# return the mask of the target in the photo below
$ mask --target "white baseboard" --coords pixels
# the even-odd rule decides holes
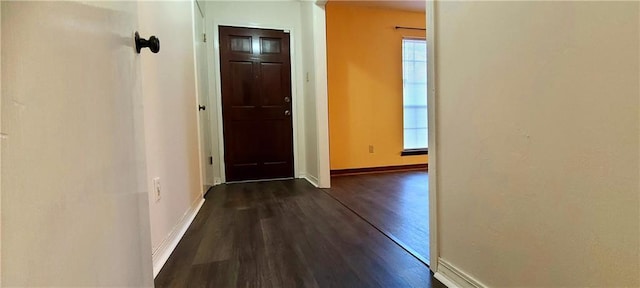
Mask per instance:
[[[434,272],[434,277],[447,287],[450,288],[460,288],[459,286],[454,283],[441,273],[440,272],[436,272],[435,274]]]
[[[486,288],[487,286],[483,284],[474,278],[467,274],[463,272],[458,268],[439,257],[438,262],[438,271],[433,276],[445,285],[450,288]]]
[[[154,278],[156,277],[186,232],[204,203],[206,199],[201,199],[195,202],[183,216],[180,220],[174,227],[167,237],[154,249],[152,254],[153,264],[153,272]]]
[[[317,178],[312,175],[307,175],[309,174],[305,175],[302,178],[306,179],[307,181],[316,187],[319,187],[319,182]]]
[[[222,179],[217,177],[215,178],[214,179],[214,186],[222,184]]]

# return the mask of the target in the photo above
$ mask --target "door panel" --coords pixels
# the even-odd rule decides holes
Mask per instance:
[[[246,109],[248,108],[255,109],[255,103],[254,99],[256,96],[254,92],[254,79],[253,62],[247,62],[231,61],[229,64],[230,90],[226,91],[230,94],[228,98],[232,108],[239,108]],[[234,112],[233,116],[237,116]]]
[[[260,127],[257,127],[253,121],[238,121],[234,126],[244,133],[237,133],[235,137],[232,138],[230,144],[232,144],[235,149],[230,150],[235,161],[234,165],[241,166],[245,166],[249,165],[253,166],[257,166],[259,162],[260,156],[259,150],[254,148],[255,144],[260,142]]]
[[[252,38],[249,36],[245,36],[229,35],[230,43],[230,50],[233,52],[245,53],[250,54],[252,53]]]
[[[260,68],[261,78],[260,85],[262,105],[266,108],[271,108],[272,105],[282,106],[284,103],[283,96],[285,90],[283,86],[287,84],[281,80],[285,76],[283,72],[283,68],[281,63],[261,63]]]
[[[221,76],[222,80],[223,132],[225,141],[225,161],[227,181],[235,181],[293,177],[293,147],[291,83],[291,73],[289,49],[289,34],[282,31],[231,27],[220,27]]]
[[[211,112],[213,108],[209,102],[209,94],[207,56],[207,46],[205,40],[205,20],[203,12],[204,10],[199,1],[193,1],[195,34],[196,61],[198,88],[198,101],[200,106],[204,106],[205,110],[199,110],[199,121],[202,174],[204,194],[209,187],[214,184],[213,173],[213,161],[209,161],[212,156],[212,149],[211,124],[212,126]]]
[[[145,179],[144,138],[139,56],[133,46],[133,34],[137,27],[137,2],[56,2],[2,1],[2,132],[8,135],[2,140],[2,284],[9,287],[153,287],[148,202]]]
[[[281,52],[281,39],[277,38],[273,38],[261,37],[260,40],[261,54],[280,54]]]

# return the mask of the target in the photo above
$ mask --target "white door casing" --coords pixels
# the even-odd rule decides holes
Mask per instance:
[[[429,229],[430,269],[434,272],[438,272],[438,260],[439,256],[438,241],[438,230],[437,195],[438,191],[437,180],[437,143],[436,122],[437,118],[436,77],[436,64],[435,60],[436,48],[435,42],[436,40],[435,27],[436,23],[435,12],[435,1],[426,0],[426,27],[427,31],[426,35],[427,43],[427,85],[428,89],[427,94],[428,107],[429,159]]]
[[[212,148],[211,127],[211,115],[212,107],[209,102],[208,68],[207,65],[207,51],[204,8],[198,1],[194,1],[194,34],[195,62],[196,70],[198,102],[199,106],[203,106],[205,110],[199,110],[198,124],[199,128],[202,181],[204,186],[211,186],[214,184],[213,175],[213,163],[211,163],[209,157],[213,157]],[[216,157],[211,161],[217,161]]]

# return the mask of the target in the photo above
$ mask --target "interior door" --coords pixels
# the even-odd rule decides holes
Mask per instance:
[[[2,41],[2,141],[2,284],[9,287],[153,287],[148,202],[146,190],[139,55],[135,52],[133,36],[137,25],[137,3],[132,1],[114,2],[2,1],[1,33]]]
[[[223,124],[226,181],[236,181],[293,177],[293,142],[290,51],[290,36],[284,31],[220,26],[220,36]]]
[[[212,107],[210,107],[208,97],[209,93],[208,84],[208,70],[207,63],[204,8],[199,1],[194,1],[195,40],[197,77],[198,85],[199,119],[201,158],[202,167],[201,168],[203,183],[205,185],[203,193],[207,191],[208,187],[213,185],[213,173],[212,142],[210,129],[212,124],[210,118]]]

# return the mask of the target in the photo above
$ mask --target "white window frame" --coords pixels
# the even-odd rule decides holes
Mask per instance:
[[[426,131],[425,135],[427,138],[427,142],[425,147],[406,147],[407,144],[405,140],[406,134],[405,136],[406,127],[404,121],[404,116],[406,112],[405,98],[404,95],[406,88],[405,66],[405,62],[406,64],[404,49],[405,45],[405,41],[419,41],[424,42],[425,46],[428,44],[425,38],[411,37],[403,37],[401,45],[402,45],[402,68],[403,90],[403,149],[402,156],[411,155],[417,155],[426,154],[428,150],[428,126],[425,126]],[[425,102],[424,109],[428,111],[427,97],[426,92],[428,88],[427,85],[427,75],[425,72],[424,86],[425,84]],[[425,70],[428,64],[427,61],[427,57],[425,54]],[[422,62],[418,61],[412,60],[414,62]],[[422,127],[418,127],[420,128],[415,129],[422,129]],[[422,82],[416,82],[419,84]]]

